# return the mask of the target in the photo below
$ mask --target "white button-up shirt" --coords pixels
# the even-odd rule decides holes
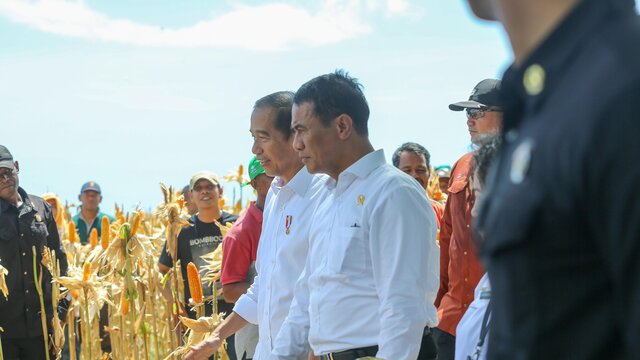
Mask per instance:
[[[382,149],[365,155],[340,174],[337,182],[330,178],[326,184],[330,191],[327,197],[318,205],[311,228],[309,255],[302,275],[296,286],[295,297],[289,315],[274,344],[271,359],[295,359],[297,355],[305,351],[307,340],[316,355],[375,345],[380,346],[376,357],[389,360],[417,359],[424,327],[437,325],[437,313],[433,304],[439,285],[439,252],[436,242],[436,218],[424,191],[415,180],[385,162]]]
[[[486,272],[476,286],[474,294],[474,299],[456,327],[455,350],[455,360],[467,360],[470,355],[472,359],[476,359],[477,345],[480,339],[484,317],[490,301],[491,291],[491,287],[488,275]],[[483,346],[480,353],[479,360],[485,360],[487,357],[487,352],[489,337],[488,332],[485,337]]]
[[[256,264],[257,276],[246,294],[241,296],[234,307],[234,311],[247,321],[259,325],[259,339],[253,359],[258,360],[266,358],[271,351],[273,342],[289,312],[295,284],[303,269],[307,256],[309,243],[308,239],[312,216],[318,201],[327,192],[324,185],[327,175],[311,175],[304,166],[286,185],[281,178],[275,178],[268,193],[265,203],[262,231],[258,246]],[[306,353],[294,359],[307,359]]]

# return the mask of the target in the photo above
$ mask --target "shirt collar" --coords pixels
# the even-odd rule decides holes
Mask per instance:
[[[365,178],[373,171],[386,163],[385,159],[384,150],[379,149],[363,156],[340,173],[337,181],[330,178],[327,181],[326,186],[331,189],[336,188],[342,189],[343,192],[356,178]]]
[[[276,177],[272,183],[271,188],[276,195],[282,188],[289,188],[295,193],[302,197],[306,194],[313,177],[313,176],[307,169],[304,165],[289,182],[285,184],[283,179],[280,177]]]
[[[502,93],[505,103],[505,109],[504,132],[517,127],[522,118],[521,112],[526,111],[534,112],[540,109],[546,98],[561,81],[562,77],[567,75],[567,69],[578,49],[585,44],[583,40],[596,34],[603,22],[628,14],[634,14],[634,0],[583,0],[572,10],[551,33],[529,56],[520,66],[512,65],[504,74],[502,84]],[[525,85],[526,77],[540,74],[539,68],[543,70],[542,91],[532,93]],[[538,74],[531,74],[537,70]],[[510,112],[514,116],[509,116]]]
[[[28,197],[28,195],[25,190],[20,187],[18,187],[18,192],[22,200],[23,204],[28,206],[33,209],[33,205],[31,201]],[[7,201],[0,199],[0,215],[8,209],[12,205],[7,202]]]
[[[78,212],[77,214],[79,219],[83,220],[89,226],[93,224],[88,224],[87,220],[83,217],[82,212],[82,208],[81,204],[78,208]],[[100,219],[105,215],[101,213],[100,209],[99,207],[94,220],[95,223],[95,219]]]

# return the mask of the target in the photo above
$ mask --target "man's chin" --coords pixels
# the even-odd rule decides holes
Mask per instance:
[[[474,15],[480,19],[488,21],[496,21],[498,20],[493,9],[491,2],[493,0],[466,0],[470,8]]]
[[[488,132],[486,133],[479,133],[472,137],[471,140],[472,144],[480,147],[481,146],[491,141],[497,136],[499,136],[499,132]]]

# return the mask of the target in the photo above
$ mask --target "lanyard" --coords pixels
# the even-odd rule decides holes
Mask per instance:
[[[468,355],[467,360],[479,360],[484,344],[487,335],[489,330],[489,319],[491,312],[491,301],[490,301],[485,311],[483,318],[480,336],[476,348],[476,352],[474,353],[475,357],[469,356]]]

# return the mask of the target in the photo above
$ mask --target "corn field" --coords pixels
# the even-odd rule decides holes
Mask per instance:
[[[189,349],[209,335],[222,320],[217,314],[214,296],[203,298],[203,282],[214,289],[213,294],[221,293],[214,285],[219,278],[222,256],[221,246],[203,257],[208,265],[198,270],[193,263],[188,264],[188,282],[192,296],[188,303],[183,303],[184,291],[180,262],[176,261],[178,233],[187,224],[188,215],[182,195],[161,183],[164,201],[150,214],[138,209],[127,215],[116,204],[115,221],[111,222],[106,216],[101,219],[101,238],[93,228],[86,245],[81,243],[67,206],[64,213],[56,218],[62,245],[67,257],[68,269],[66,274],[60,274],[60,266],[54,251],[45,247],[41,263],[37,265],[34,254],[33,262],[36,285],[43,309],[42,272],[47,270],[52,276],[52,303],[56,304],[62,299],[67,299],[69,303],[66,319],[59,319],[55,311],[52,323],[47,323],[43,310],[42,320],[43,332],[51,335],[45,339],[45,346],[53,349],[51,359],[60,359],[66,342],[70,359],[116,359],[120,360],[181,359]],[[157,269],[158,259],[166,242],[169,255],[174,259],[174,265],[164,277]],[[227,206],[222,197],[219,204],[221,209],[238,215],[243,209],[241,196],[232,206]],[[8,270],[0,266],[0,294],[11,296],[4,280]],[[222,179],[242,184],[245,180],[241,165],[237,172]],[[214,357],[218,359],[228,359],[224,345]],[[212,314],[205,314],[205,302],[212,302],[215,306]],[[198,319],[187,318],[187,308],[194,309]],[[230,227],[216,223],[224,236]],[[110,344],[110,352],[103,352],[104,343]],[[0,349],[0,360],[4,357]]]

